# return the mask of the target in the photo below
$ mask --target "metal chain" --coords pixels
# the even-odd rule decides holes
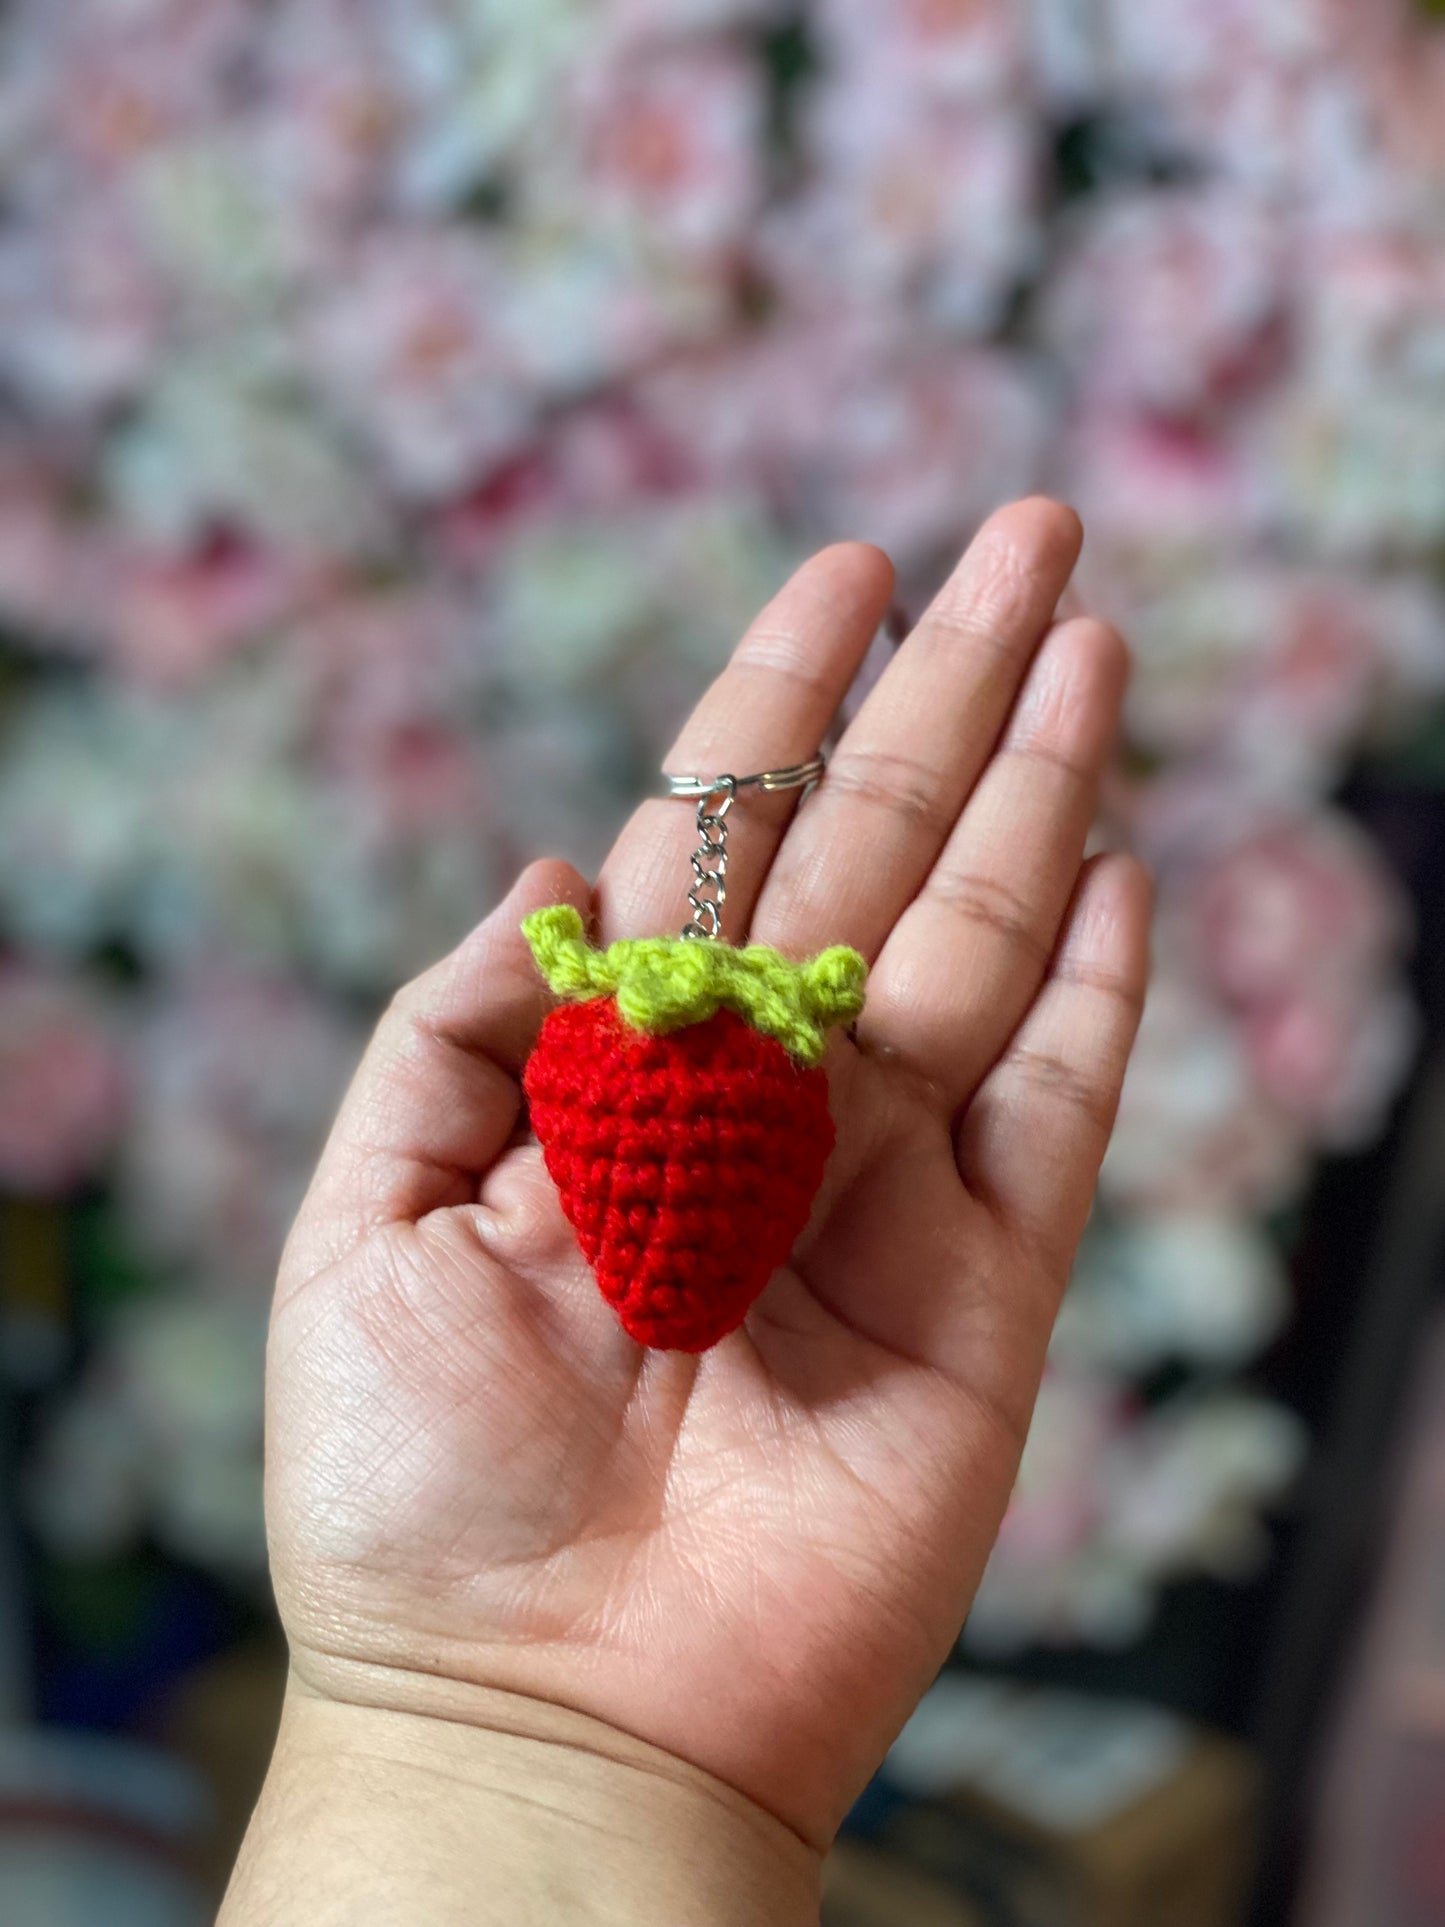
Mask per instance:
[[[767,793],[795,789],[810,791],[824,774],[825,759],[821,752],[805,762],[741,777],[729,774],[712,777],[664,774],[668,796],[699,800],[695,819],[700,843],[691,860],[694,881],[687,895],[693,913],[680,933],[683,939],[714,941],[721,938],[723,908],[726,900],[727,838],[726,818],[740,788],[755,788]]]
[[[699,799],[695,818],[700,844],[691,859],[694,882],[687,895],[693,913],[680,932],[682,938],[708,941],[719,940],[722,930],[722,913],[726,898],[727,845],[728,829],[726,818],[736,796],[737,780],[731,775],[719,776]]]

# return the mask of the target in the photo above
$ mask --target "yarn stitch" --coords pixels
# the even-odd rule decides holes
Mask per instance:
[[[542,973],[565,1002],[547,1016],[522,1076],[532,1123],[566,1215],[603,1295],[628,1333],[645,1346],[699,1353],[734,1330],[803,1232],[834,1141],[826,1075],[818,1065],[828,1028],[861,1010],[866,967],[858,953],[839,947],[799,965],[760,945],[741,950],[692,939],[622,940],[600,951],[585,943],[581,916],[568,905],[530,914],[522,926]]]
[[[806,1065],[816,1065],[823,1056],[828,1028],[853,1020],[863,1007],[867,965],[857,951],[834,945],[806,963],[794,963],[765,945],[736,949],[723,943],[676,938],[620,939],[601,951],[586,943],[579,911],[563,904],[534,912],[521,925],[541,972],[557,995],[573,1000],[612,995],[624,1020],[638,1029],[658,1035],[704,1020],[722,1008],[735,1012]]]
[[[553,1010],[523,1074],[531,1118],[566,1216],[605,1299],[634,1340],[655,1348],[699,1353],[735,1329],[803,1231],[834,1140],[825,1072],[800,1066],[780,1045],[729,1010],[666,1035],[649,1035],[625,1023],[609,997]]]

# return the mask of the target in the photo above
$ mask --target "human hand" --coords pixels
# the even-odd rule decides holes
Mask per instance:
[[[1129,857],[1082,858],[1127,672],[1122,641],[1097,620],[1053,621],[1082,539],[1070,511],[1033,499],[993,516],[849,726],[809,801],[741,792],[730,816],[727,931],[799,956],[847,942],[872,964],[865,1015],[826,1059],[838,1142],[807,1232],[738,1330],[702,1356],[641,1351],[617,1326],[577,1250],[534,1142],[520,1135],[519,1072],[550,1001],[518,928],[527,910],[570,901],[611,938],[676,931],[694,831],[687,805],[645,801],[622,831],[595,888],[561,862],[540,862],[455,953],[397,996],[358,1073],[284,1255],[269,1360],[268,1503],[274,1576],[299,1690],[315,1698],[488,1725],[498,1708],[567,1707],[712,1777],[821,1851],[953,1644],[992,1544],[1017,1467],[1055,1311],[1091,1199],[1146,981],[1148,885]],[[683,729],[668,768],[743,771],[799,762],[815,751],[891,598],[891,568],[878,550],[847,543],[815,556],[765,610]]]

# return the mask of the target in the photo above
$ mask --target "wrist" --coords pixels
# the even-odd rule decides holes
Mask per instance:
[[[794,1833],[743,1795],[669,1754],[570,1709],[491,1689],[470,1689],[448,1714],[329,1699],[293,1678],[270,1773],[221,1915],[220,1927],[359,1927],[404,1918],[420,1927],[593,1923],[606,1927],[816,1927],[820,1857]],[[418,1681],[417,1699],[428,1699],[427,1682]]]

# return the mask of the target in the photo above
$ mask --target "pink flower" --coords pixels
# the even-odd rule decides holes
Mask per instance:
[[[231,70],[256,28],[249,0],[132,0],[129,5],[56,7],[47,0],[22,0],[8,11],[4,96],[0,111],[22,160],[20,179],[28,185],[70,178],[91,193],[190,131],[213,125],[229,106]]]
[[[482,234],[458,225],[373,228],[335,291],[321,298],[301,329],[302,358],[311,379],[342,415],[399,495],[431,505],[473,496],[528,453],[549,405],[583,396],[646,360],[677,334],[685,338],[713,326],[723,289],[717,279],[690,280],[686,272],[646,274],[626,254],[592,239],[534,245],[515,235]]]
[[[1107,0],[1107,16],[1098,37],[1113,55],[1113,76],[1121,85],[1188,97],[1204,91],[1219,78],[1234,75],[1244,82],[1252,73],[1297,70],[1329,48],[1327,8],[1331,0],[1289,0],[1265,9],[1248,0],[1222,0],[1207,14],[1187,0],[1162,0],[1147,9],[1133,7],[1128,0]]]
[[[764,185],[762,77],[755,61],[725,43],[684,43],[635,52],[610,64],[583,63],[573,82],[572,97],[560,100],[548,141],[538,149],[527,191],[569,224],[579,219],[591,234],[614,235],[651,253],[710,254],[737,245],[758,207]]]
[[[1112,531],[1113,539],[1093,543],[1082,579],[1084,594],[1121,624],[1129,637],[1136,665],[1127,708],[1131,738],[1140,748],[1170,757],[1197,756],[1227,768],[1253,792],[1288,797],[1322,793],[1334,784],[1360,736],[1396,729],[1445,685],[1445,609],[1432,587],[1410,576],[1376,577],[1262,561],[1216,563],[1203,542],[1134,552]],[[1176,766],[1167,781],[1188,780]]]
[[[24,626],[33,639],[75,641],[74,630],[73,566],[76,532],[66,511],[64,482],[39,463],[21,460],[0,466],[0,608],[9,623]]]
[[[1429,213],[1445,172],[1445,138],[1438,109],[1445,80],[1445,39],[1425,0],[1379,0],[1369,7],[1357,7],[1352,0],[1317,0],[1329,40],[1328,57],[1340,69],[1354,77],[1366,100],[1361,119],[1366,137],[1393,177],[1390,184],[1397,199],[1421,193],[1421,211]]]
[[[1413,1007],[1395,975],[1409,936],[1408,905],[1371,844],[1347,819],[1323,814],[1268,823],[1226,845],[1191,878],[1181,902],[1200,968],[1236,1012],[1253,1071],[1262,1092],[1320,1142],[1337,1148],[1362,1144],[1374,1134],[1408,1067],[1418,1028]]]
[[[267,1290],[286,1231],[357,1053],[358,1035],[339,1010],[296,983],[224,967],[200,966],[169,984],[136,1035],[135,1114],[124,1145],[120,1188],[132,1221],[157,1254],[188,1266],[204,1281],[252,1291]]]
[[[843,339],[856,343],[861,356],[871,335],[842,323],[836,330],[786,323],[747,332],[667,357],[642,373],[632,387],[648,433],[690,481],[738,491],[761,487],[774,494],[784,487],[789,450],[810,434],[819,434],[822,397],[837,379]]]
[[[843,309],[828,316],[777,327],[741,344],[737,353],[680,359],[638,387],[651,416],[671,433],[675,447],[714,485],[762,487],[813,539],[861,538],[887,546],[904,569],[931,563],[1004,498],[1026,492],[1038,479],[1047,424],[1045,399],[1026,364],[1005,351],[945,346],[920,340],[885,315]]]
[[[1023,75],[1026,30],[1019,11],[1004,0],[897,0],[885,9],[864,0],[822,0],[815,10],[814,27],[829,67],[850,67],[882,88],[906,89],[922,97],[995,96],[1017,84]]]
[[[481,820],[489,799],[482,760],[467,733],[438,723],[417,722],[398,726],[350,746],[354,760],[347,774],[354,791],[354,807],[361,821],[374,816],[390,836],[418,841],[431,831],[454,831],[458,823]]]
[[[1307,234],[1298,263],[1300,279],[1301,344],[1312,377],[1342,403],[1356,399],[1360,391],[1382,381],[1430,381],[1445,342],[1445,260],[1435,236],[1398,225],[1337,230],[1329,228]]]
[[[476,609],[467,594],[420,582],[367,589],[358,584],[338,585],[335,594],[317,603],[292,633],[293,654],[309,685],[310,711],[319,724],[319,745],[326,756],[338,741],[395,725],[456,718],[459,706],[478,696],[490,665],[478,642]]]
[[[80,515],[68,502],[58,478],[20,468],[0,477],[0,610],[24,626],[28,639],[105,662],[120,674],[158,687],[191,683],[226,657],[302,611],[327,585],[326,567],[231,534],[216,532],[193,547],[175,552],[138,541],[109,521]]]
[[[1412,727],[1422,702],[1437,701],[1445,687],[1445,607],[1433,585],[1403,575],[1368,578],[1290,570],[1277,579],[1272,630],[1246,659],[1231,693],[1231,707],[1225,730],[1241,762],[1267,771],[1272,764],[1294,768],[1323,786],[1335,780],[1355,741]]]
[[[1390,612],[1372,610],[1354,582],[1323,577],[1280,584],[1282,593],[1274,598],[1273,629],[1241,666],[1225,728],[1240,759],[1264,769],[1275,764],[1320,771],[1321,788],[1337,774],[1337,763],[1369,719],[1376,691],[1384,682],[1380,628],[1391,628]]]
[[[1421,1028],[1414,1004],[1398,984],[1383,978],[1356,983],[1310,980],[1288,987],[1279,997],[1245,1010],[1244,1030],[1252,1062],[1263,1089],[1283,1108],[1306,1124],[1317,1141],[1333,1150],[1357,1149],[1376,1139],[1412,1062]]]
[[[1445,353],[1445,257],[1428,230],[1411,235],[1396,215],[1390,226],[1340,234],[1327,227],[1301,255],[1300,378],[1278,397],[1269,422],[1269,456],[1276,473],[1276,517],[1282,526],[1332,552],[1366,559],[1432,552],[1445,534],[1445,417],[1438,405],[1439,373]]]
[[[306,323],[304,343],[313,376],[334,400],[403,494],[434,500],[465,486],[523,444],[535,407],[519,346],[505,335],[496,317],[506,297],[504,264],[487,244],[461,229],[374,229],[328,300],[323,301]]]
[[[1204,969],[1223,995],[1254,1008],[1290,995],[1302,984],[1356,985],[1382,975],[1403,950],[1410,926],[1403,895],[1365,835],[1340,816],[1319,814],[1260,828],[1224,849],[1200,871],[1189,892],[1189,909]]]
[[[86,419],[141,389],[166,339],[170,321],[167,293],[156,269],[114,203],[99,195],[55,218],[46,214],[0,228],[0,375],[25,395],[28,404],[61,421]]]
[[[1191,888],[1201,866],[1224,849],[1257,833],[1262,823],[1275,821],[1280,804],[1267,786],[1222,757],[1197,756],[1165,762],[1154,774],[1130,780],[1116,774],[1110,798],[1112,812],[1132,848],[1158,877],[1167,877],[1184,894]],[[1184,950],[1192,951],[1195,940],[1191,931]]]
[[[492,560],[509,541],[522,538],[529,524],[568,514],[616,514],[648,504],[660,505],[701,484],[706,471],[682,422],[664,422],[639,407],[633,392],[616,389],[557,415],[527,447],[491,474],[482,484],[441,509],[430,528],[441,557],[470,571]]]
[[[1199,758],[1203,768],[1175,765],[1142,794],[1150,820],[1160,817],[1159,788],[1193,787],[1212,773],[1235,770],[1241,735],[1251,737],[1250,788],[1295,790],[1321,732],[1333,748],[1328,709],[1348,712],[1348,727],[1357,727],[1367,704],[1371,667],[1367,653],[1351,646],[1357,633],[1333,621],[1316,636],[1305,615],[1303,594],[1293,598],[1281,573],[1269,568],[1215,568],[1203,544],[1139,562],[1131,572],[1117,554],[1095,553],[1090,580],[1114,594],[1111,612],[1128,634],[1136,668],[1127,703],[1130,740],[1152,754]],[[1279,714],[1293,669],[1300,671],[1299,707],[1299,718]],[[1204,811],[1231,810],[1230,795],[1212,793],[1203,799]],[[1272,730],[1267,742],[1252,742],[1256,717]],[[1270,677],[1270,658],[1277,650],[1282,659],[1277,680]],[[1312,658],[1313,678],[1306,676],[1305,657]]]
[[[1086,570],[1099,554],[1101,541],[1123,550],[1188,546],[1196,559],[1203,545],[1232,543],[1251,533],[1260,520],[1265,475],[1248,434],[1227,433],[1174,421],[1122,413],[1103,405],[1084,408],[1070,425],[1063,446],[1059,487],[1078,507],[1093,537],[1093,555],[1086,551]]]
[[[92,613],[96,629],[109,632],[106,643],[116,664],[141,679],[158,685],[183,684],[212,670],[219,661],[292,614],[314,588],[316,573],[286,555],[237,538],[216,535],[188,555],[172,557],[142,550],[123,551],[118,557],[106,602]]]
[[[443,563],[470,571],[492,560],[530,519],[545,517],[564,505],[564,486],[549,441],[538,438],[495,467],[486,478],[438,507],[426,526],[431,545]]]
[[[0,1186],[22,1194],[54,1195],[70,1191],[93,1175],[110,1150],[124,1115],[126,1083],[121,1054],[108,1020],[94,992],[75,976],[48,974],[35,966],[11,962],[0,966]]]
[[[1086,54],[1073,50],[1073,88],[1135,102],[1154,102],[1175,141],[1219,172],[1299,199],[1331,220],[1379,219],[1406,204],[1429,216],[1445,159],[1438,108],[1444,50],[1436,27],[1416,0],[1384,0],[1364,7],[1355,0],[1281,0],[1271,7],[1230,0],[1207,10],[1180,0],[1140,7],[1127,0],[1106,0]],[[1060,0],[1049,0],[1057,37]]]
[[[1036,254],[1041,161],[1037,127],[1012,109],[990,103],[930,108],[906,85],[891,91],[869,70],[820,89],[804,122],[813,173],[807,188],[780,208],[761,230],[759,253],[769,277],[792,305],[805,312],[826,313],[839,302],[871,301],[884,313],[890,305],[913,304],[934,329],[949,335],[986,333],[997,325],[1016,284]]]
[[[1235,407],[1280,375],[1289,363],[1285,230],[1279,215],[1264,202],[1234,191],[1192,189],[1127,196],[1088,206],[1048,291],[1048,322],[1051,335],[1086,398],[1107,407],[1172,420],[1193,420]]]
[[[481,758],[467,712],[480,691],[483,668],[475,635],[476,611],[442,593],[418,589],[335,599],[296,636],[297,651],[312,677],[312,707],[317,720],[315,755],[320,768],[344,790],[352,830],[387,847],[484,819],[487,803]]]
[[[374,208],[384,194],[406,123],[405,77],[382,43],[373,15],[342,0],[288,0],[273,9],[273,21],[257,48],[263,79],[258,104],[249,121],[255,163],[274,193],[302,206],[323,238]]]
[[[961,349],[903,353],[837,373],[836,385],[819,396],[817,424],[791,453],[790,478],[806,522],[823,537],[856,537],[880,543],[907,569],[954,550],[992,507],[1029,491],[1040,468],[1046,423],[1044,400],[1026,365],[999,351]]]

